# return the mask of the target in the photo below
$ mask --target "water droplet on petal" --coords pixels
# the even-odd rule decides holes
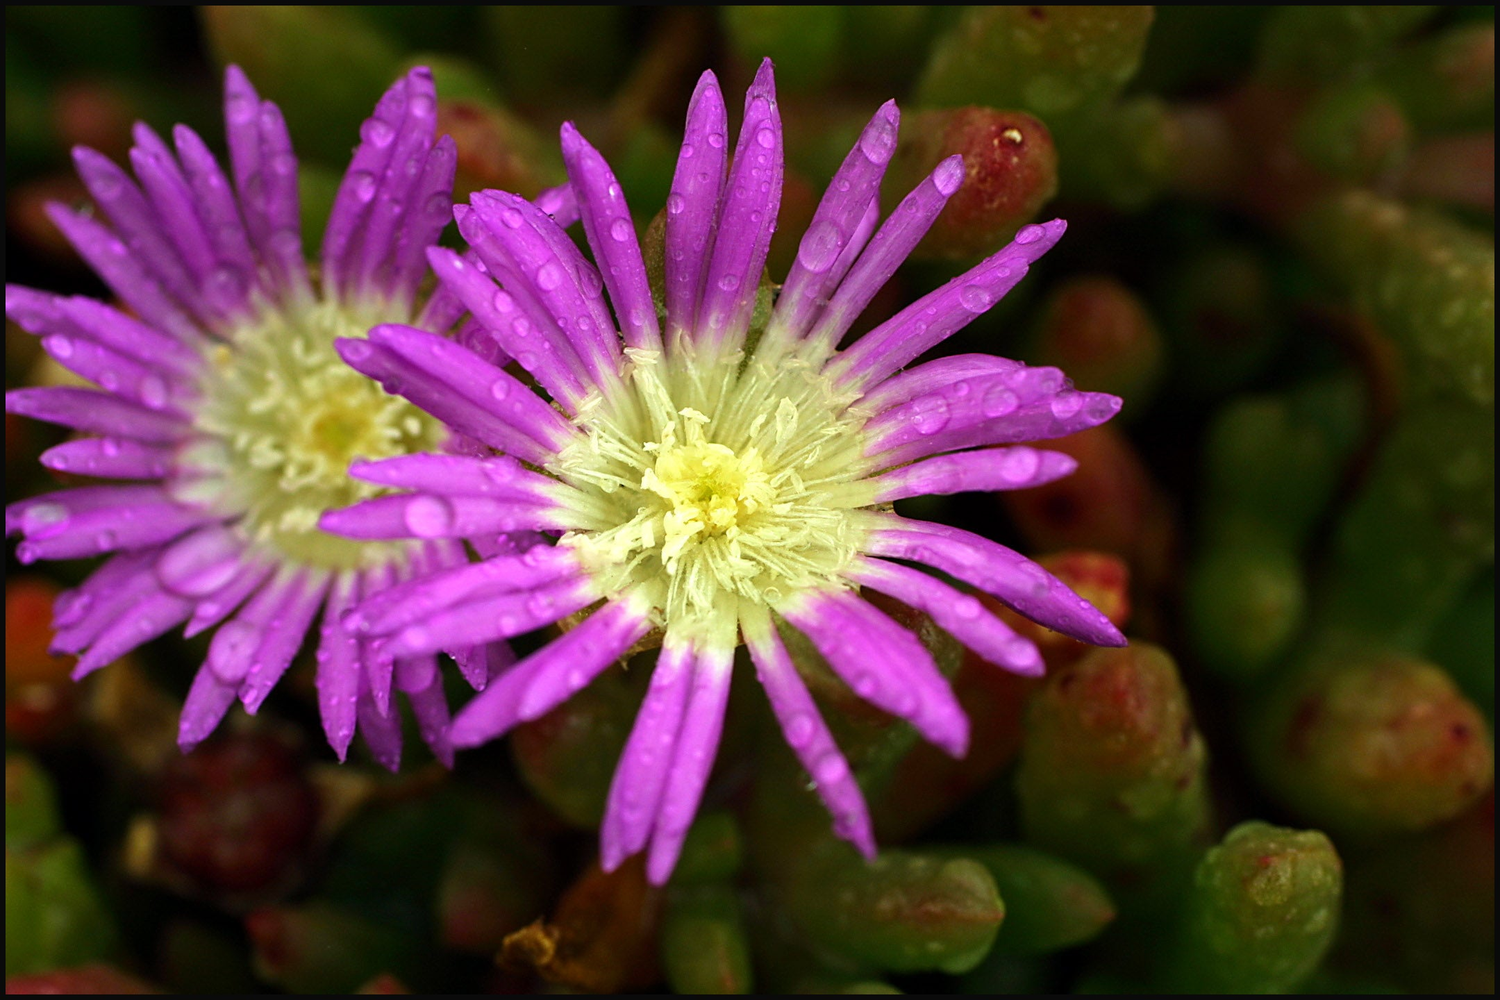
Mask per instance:
[[[501,212],[500,218],[503,224],[508,227],[513,229],[518,228],[523,224],[524,218],[520,212],[513,208],[507,208]]]
[[[409,107],[410,114],[417,117],[424,117],[431,116],[435,111],[435,105],[433,99],[425,93],[420,93],[412,96]]]
[[[855,693],[862,698],[868,699],[874,696],[879,690],[880,684],[872,672],[862,672],[856,676],[853,686]]]
[[[776,137],[773,129],[766,127],[757,131],[756,136],[756,141],[762,148],[769,149],[775,145],[776,141]]]
[[[679,215],[686,208],[686,199],[679,193],[673,192],[667,197],[666,206],[670,215]]]
[[[804,236],[798,250],[798,262],[811,273],[820,274],[827,272],[833,265],[843,245],[844,239],[836,225],[829,221],[823,220],[811,225]]]
[[[633,228],[627,219],[618,218],[610,225],[610,233],[612,238],[618,242],[624,242],[630,238],[633,234]]]
[[[709,145],[716,148],[720,148],[724,145],[725,139],[724,134],[715,132],[709,134],[707,138]]]
[[[509,395],[511,388],[510,383],[508,379],[497,379],[490,385],[490,392],[493,398],[497,400],[503,400]]]
[[[365,122],[361,129],[361,135],[364,141],[381,148],[388,146],[394,137],[396,131],[386,122],[377,118],[371,118]]]
[[[1065,392],[1054,397],[1050,405],[1052,413],[1056,418],[1066,420],[1076,415],[1083,405],[1084,399],[1083,394],[1076,392]]]
[[[989,388],[985,393],[981,401],[981,410],[985,417],[992,418],[1003,416],[1015,410],[1019,404],[1018,397],[1006,387],[997,385]]]
[[[105,551],[113,549],[117,543],[117,534],[109,529],[98,533],[95,539],[96,545],[100,551]]]
[[[829,753],[816,762],[813,769],[813,776],[819,783],[828,784],[842,780],[848,773],[848,766],[842,756],[836,753]]]
[[[883,164],[889,161],[895,149],[895,133],[888,120],[882,119],[874,128],[868,129],[862,134],[859,140],[860,149],[869,160],[876,164]]]
[[[166,405],[168,398],[168,386],[162,378],[156,375],[146,375],[141,381],[138,388],[141,401],[148,407],[154,409],[160,409]]]
[[[794,749],[802,749],[808,746],[813,737],[815,729],[815,724],[811,718],[804,714],[799,714],[792,717],[785,726],[785,735],[788,742]]]
[[[367,171],[357,171],[350,174],[349,179],[350,191],[354,198],[363,203],[369,203],[373,198],[377,189],[377,181],[373,174]]]
[[[45,502],[26,509],[21,518],[23,530],[30,533],[65,524],[70,515],[66,507],[59,503]]]
[[[726,292],[732,292],[739,287],[739,280],[738,276],[731,274],[726,274],[720,278],[718,284],[721,289]]]
[[[1041,460],[1039,453],[1033,449],[1025,447],[1018,447],[1010,450],[1004,460],[1004,476],[1014,482],[1026,482],[1035,476],[1039,468]]]
[[[971,312],[978,313],[985,311],[993,304],[994,298],[988,290],[978,285],[970,285],[963,288],[960,292],[959,298],[963,307]]]
[[[1036,225],[1028,225],[1021,228],[1017,233],[1014,240],[1015,243],[1024,245],[1034,243],[1041,239],[1045,234],[1045,230],[1042,226]]]
[[[100,449],[105,456],[111,457],[115,457],[120,454],[121,448],[119,440],[114,438],[102,438],[100,441]]]
[[[953,601],[952,610],[957,619],[972,620],[980,616],[982,607],[978,599],[970,595],[962,595]]]
[[[928,397],[914,402],[911,420],[913,426],[919,434],[930,435],[941,430],[949,423],[950,411],[947,403],[939,397]]]
[[[443,499],[432,496],[419,496],[412,499],[406,507],[404,518],[407,527],[418,537],[427,538],[444,536],[452,528],[454,515],[451,505]]]
[[[538,287],[544,291],[551,291],[556,289],[562,284],[564,276],[561,267],[553,262],[549,262],[538,269],[535,278]]]
[[[59,359],[65,359],[71,357],[74,352],[74,345],[69,338],[59,335],[52,335],[45,338],[43,342],[49,353]]]

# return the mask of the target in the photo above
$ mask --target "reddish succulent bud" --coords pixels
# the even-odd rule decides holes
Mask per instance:
[[[913,256],[955,260],[980,256],[998,249],[1057,192],[1057,154],[1049,131],[1041,121],[1025,113],[973,106],[949,110],[922,111],[906,115],[899,145],[885,189],[890,199],[900,198],[947,157],[958,153],[964,157],[965,179]]]

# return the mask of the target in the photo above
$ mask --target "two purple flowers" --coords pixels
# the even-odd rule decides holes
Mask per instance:
[[[57,648],[78,653],[83,674],[186,621],[189,633],[220,625],[182,711],[183,747],[207,737],[236,698],[253,712],[285,671],[310,628],[318,629],[317,684],[326,733],[342,757],[357,727],[383,764],[400,759],[399,691],[407,696],[425,739],[443,760],[550,711],[634,647],[662,647],[611,788],[600,839],[606,869],[646,848],[651,880],[668,879],[712,770],[737,646],[744,645],[784,732],[843,836],[868,856],[875,850],[864,798],[781,640],[782,629],[800,630],[852,690],[958,756],[970,741],[967,720],[921,642],[859,595],[865,587],[919,609],[985,659],[1019,673],[1041,672],[1039,653],[979,602],[919,566],[985,591],[1040,623],[1097,644],[1124,643],[1109,620],[1031,561],[977,534],[895,515],[891,502],[915,495],[1022,488],[1072,472],[1072,459],[1024,444],[1099,424],[1119,410],[1115,397],[1075,391],[1060,372],[985,355],[956,355],[904,368],[995,303],[1063,233],[1061,221],[1023,228],[1012,244],[839,351],[848,329],[925,233],[964,177],[958,156],[942,162],[882,223],[878,188],[896,144],[897,108],[880,107],[831,182],[771,308],[761,279],[782,191],[782,133],[769,60],[753,81],[733,147],[723,98],[711,72],[696,87],[664,216],[662,298],[655,299],[635,223],[609,165],[569,124],[562,131],[569,186],[537,204],[494,190],[452,207],[453,144],[436,139],[431,76],[417,69],[387,92],[365,125],[324,236],[319,279],[308,276],[297,229],[296,166],[280,115],[231,67],[226,91],[231,177],[187,128],[174,132],[176,154],[142,125],[131,157],[137,181],[89,150],[77,152],[80,173],[112,227],[58,207],[53,218],[135,316],[98,303],[8,286],[7,311],[61,363],[105,389],[45,388],[10,392],[7,409],[93,433],[44,454],[51,467],[135,484],[87,486],[29,499],[7,508],[7,532],[22,532],[22,560],[115,554],[56,608]],[[450,720],[437,653],[450,653],[478,694]],[[567,619],[577,624],[518,663],[503,640]],[[450,216],[469,247],[462,255],[434,245]],[[558,224],[581,220],[592,262]],[[416,296],[430,269],[438,284],[424,304]]]

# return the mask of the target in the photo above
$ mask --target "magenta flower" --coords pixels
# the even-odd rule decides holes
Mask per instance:
[[[6,530],[24,535],[17,552],[22,562],[116,554],[57,605],[55,648],[81,655],[74,675],[83,676],[184,621],[188,636],[221,624],[183,707],[179,739],[186,750],[209,735],[237,697],[253,713],[277,683],[310,629],[318,628],[318,696],[328,739],[342,758],[358,725],[378,759],[394,768],[400,757],[399,713],[392,706],[392,687],[405,692],[433,751],[449,759],[448,711],[432,655],[383,658],[341,624],[341,611],[395,581],[467,560],[458,541],[353,543],[316,527],[321,513],[382,492],[346,474],[354,457],[381,458],[439,447],[448,434],[439,422],[348,369],[333,350],[335,338],[361,338],[372,324],[400,320],[433,332],[447,330],[464,307],[441,293],[416,312],[417,289],[428,273],[425,253],[450,218],[456,155],[451,139],[435,141],[435,92],[429,72],[416,69],[389,89],[364,127],[324,233],[321,279],[308,274],[300,235],[296,162],[281,113],[230,66],[224,98],[232,176],[227,177],[198,135],[181,125],[173,133],[175,152],[145,124],[135,126],[134,179],[97,152],[79,147],[74,160],[104,219],[52,204],[52,219],[131,312],[90,300],[7,285],[5,310],[61,364],[103,388],[27,388],[6,394],[6,409],[86,433],[42,455],[49,468],[131,484],[93,485],[34,497],[6,508]]]
[[[854,691],[956,756],[966,753],[969,725],[945,680],[918,639],[858,595],[864,586],[921,609],[979,654],[1010,671],[1040,673],[1039,652],[969,595],[907,563],[929,567],[991,594],[1035,620],[1093,643],[1124,642],[1108,619],[1031,561],[974,533],[897,516],[889,504],[905,496],[1026,487],[1070,473],[1072,459],[1020,444],[1097,425],[1118,411],[1117,398],[1074,391],[1061,372],[979,354],[948,357],[901,369],[993,305],[1063,233],[1062,221],[1024,228],[1011,245],[839,351],[847,329],[924,234],[964,176],[959,157],[947,159],[878,227],[878,186],[896,145],[897,110],[891,102],[877,112],[829,186],[773,308],[758,293],[783,181],[782,135],[768,60],[747,95],[744,122],[731,158],[723,99],[712,73],[704,74],[693,97],[665,218],[665,302],[654,302],[631,214],[608,164],[569,124],[562,129],[563,154],[596,266],[587,262],[552,218],[515,195],[486,191],[454,211],[473,254],[428,251],[438,278],[546,396],[458,344],[410,327],[387,325],[338,346],[348,362],[495,451],[494,456],[411,455],[355,466],[354,475],[413,493],[369,500],[323,519],[326,528],[356,538],[463,538],[504,531],[538,530],[558,535],[554,543],[412,580],[357,606],[350,623],[398,657],[513,636],[592,608],[579,625],[502,674],[456,716],[450,736],[457,747],[478,745],[555,707],[656,630],[662,653],[610,790],[601,838],[606,870],[650,844],[648,876],[659,884],[670,875],[714,762],[736,646],[745,643],[783,731],[833,816],[836,831],[870,856],[875,850],[863,796],[777,632],[800,629]]]

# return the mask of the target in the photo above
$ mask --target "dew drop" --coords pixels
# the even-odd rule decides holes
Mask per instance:
[[[833,265],[842,247],[843,237],[836,225],[829,221],[823,220],[814,223],[807,231],[798,249],[798,262],[809,271],[816,274],[826,273]]]
[[[160,409],[166,405],[168,397],[168,388],[165,382],[161,377],[154,375],[147,375],[140,381],[138,389],[141,401],[148,407],[154,409]]]
[[[63,504],[47,502],[27,508],[22,517],[23,530],[30,533],[65,524],[69,518],[69,512]]]
[[[612,238],[618,242],[626,242],[633,234],[633,228],[627,220],[622,218],[618,218],[610,225],[610,233]]]
[[[369,171],[356,171],[349,176],[350,191],[354,198],[363,203],[369,203],[373,198],[377,189],[377,180]]]
[[[984,288],[978,285],[968,285],[961,290],[959,296],[961,305],[970,312],[979,313],[985,311],[992,305],[994,300],[992,294]]]
[[[873,697],[879,690],[879,684],[874,674],[867,672],[862,672],[855,677],[853,688],[856,694],[865,699]]]
[[[44,345],[52,356],[59,359],[65,359],[71,357],[74,353],[74,345],[69,338],[58,335],[52,335],[44,338]]]
[[[595,268],[585,265],[579,270],[578,277],[579,286],[586,297],[595,297],[601,293],[603,286],[602,278]]]
[[[842,756],[836,753],[829,753],[820,759],[814,764],[813,775],[816,780],[823,784],[831,784],[841,780],[848,775],[848,766]]]
[[[226,103],[226,117],[231,123],[239,125],[245,124],[255,116],[258,109],[254,100],[248,94],[238,93],[229,98]]]
[[[948,424],[950,417],[949,405],[941,398],[933,397],[917,401],[914,405],[914,411],[911,417],[912,425],[917,432],[924,435],[931,435],[943,429]]]
[[[346,359],[352,362],[359,362],[367,359],[373,354],[373,348],[367,342],[355,340],[341,346]]]
[[[775,146],[776,140],[774,132],[770,127],[757,130],[756,141],[762,148],[769,149]]]
[[[792,717],[785,726],[785,735],[788,742],[794,749],[804,749],[809,745],[814,735],[815,725],[812,719],[804,714],[799,714]]]
[[[940,164],[932,176],[934,185],[944,197],[950,196],[958,190],[963,181],[965,172],[961,159],[956,157],[951,160]],[[917,207],[915,202],[912,202],[913,209]]]
[[[427,117],[432,115],[436,109],[433,99],[427,94],[420,93],[412,96],[410,101],[409,110],[412,115],[418,117]]]
[[[485,477],[497,484],[508,484],[516,478],[516,467],[513,463],[500,461],[485,463],[484,470]],[[531,553],[527,553],[522,559],[524,563],[532,559]],[[498,393],[496,398],[502,398],[508,390],[508,386],[505,392]],[[496,386],[492,386],[492,393],[496,393],[496,387],[501,383],[496,383]]]
[[[1016,395],[1004,386],[997,385],[989,388],[985,393],[981,401],[981,410],[986,418],[996,418],[1011,413],[1017,408],[1019,401]]]
[[[418,537],[427,538],[440,537],[452,529],[454,517],[452,507],[446,500],[432,496],[419,496],[412,499],[406,508],[404,518],[407,527]]]
[[[707,137],[708,144],[715,148],[722,148],[725,141],[725,137],[722,133],[712,132]]]
[[[1018,483],[1028,481],[1036,475],[1041,461],[1039,453],[1033,449],[1025,447],[1018,447],[1010,450],[1004,461],[1004,474],[1010,481]]]
[[[116,457],[120,454],[121,448],[120,443],[118,439],[105,437],[100,440],[100,449],[103,454],[108,457]]]
[[[866,157],[875,164],[884,164],[890,160],[895,148],[895,134],[887,119],[882,118],[874,127],[866,130],[859,139],[859,146]]]
[[[118,536],[114,531],[106,530],[98,533],[95,538],[97,548],[101,551],[111,550],[117,545]]]
[[[738,288],[739,284],[739,280],[738,276],[731,274],[726,274],[720,278],[718,285],[724,292],[732,292]]]
[[[509,228],[514,229],[521,227],[525,219],[520,212],[513,208],[507,208],[501,212],[500,217],[503,224]]]
[[[237,684],[243,680],[250,666],[251,658],[257,643],[258,632],[252,625],[238,621],[232,621],[222,626],[215,635],[210,648],[208,659],[208,667],[220,681],[227,684]]]
[[[673,192],[667,197],[666,206],[670,215],[677,215],[682,213],[686,206],[686,199],[679,193]]]
[[[364,140],[376,147],[383,148],[389,145],[394,137],[395,132],[391,125],[378,118],[371,118],[365,122],[361,129],[361,135]]]
[[[490,385],[490,392],[492,397],[497,400],[504,400],[509,394],[511,389],[509,380],[505,379],[497,379]]]
[[[1081,393],[1073,392],[1065,392],[1054,397],[1050,405],[1054,417],[1064,420],[1068,419],[1076,415],[1083,405],[1084,398]]]
[[[695,153],[695,147],[690,143],[684,143],[680,149],[680,158],[684,159],[691,158]]]
[[[1029,225],[1021,228],[1017,233],[1013,242],[1024,245],[1034,243],[1041,239],[1045,233],[1043,226],[1033,225]]]
[[[515,307],[515,302],[512,296],[507,292],[503,290],[497,290],[492,299],[492,304],[495,310],[501,313],[509,313],[513,311]]]
[[[274,156],[270,165],[272,172],[282,177],[288,177],[295,176],[297,169],[297,160],[293,155],[285,153]]]
[[[551,291],[556,289],[562,284],[564,276],[561,267],[554,262],[549,262],[538,269],[535,278],[538,287],[544,291]]]
[[[979,600],[971,595],[962,595],[953,602],[952,609],[953,613],[958,619],[971,620],[978,618],[982,610]]]

